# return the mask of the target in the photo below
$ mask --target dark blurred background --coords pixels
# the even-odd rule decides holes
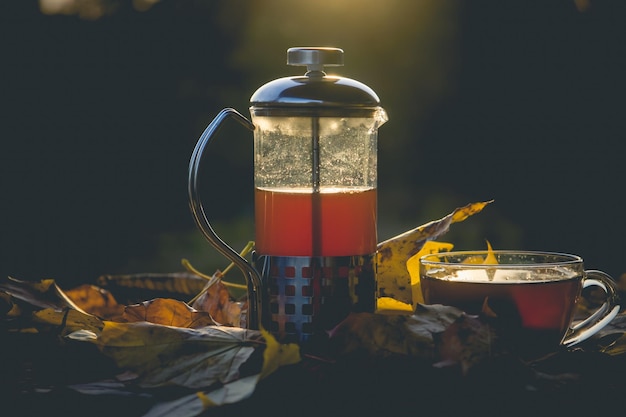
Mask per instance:
[[[488,239],[495,249],[535,249],[576,253],[584,257],[588,268],[602,269],[616,276],[626,271],[624,188],[626,37],[626,1],[550,1],[322,0],[307,3],[287,0],[8,0],[0,5],[1,84],[2,118],[0,132],[0,274],[25,279],[54,278],[65,286],[94,280],[101,274],[181,271],[181,257],[209,273],[228,264],[203,238],[191,218],[186,195],[188,159],[200,134],[222,107],[234,107],[247,115],[248,100],[257,87],[275,78],[303,73],[302,69],[285,66],[286,49],[293,46],[335,46],[345,49],[345,66],[331,72],[364,82],[377,92],[391,120],[379,130],[379,241],[442,216],[469,202],[495,199],[484,211],[453,227],[441,240],[453,243],[457,249],[481,249]],[[218,233],[237,250],[253,239],[252,174],[252,135],[238,126],[225,128],[204,163],[203,185],[207,210]]]

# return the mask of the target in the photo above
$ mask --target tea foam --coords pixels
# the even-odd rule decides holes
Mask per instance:
[[[444,268],[429,271],[428,276],[434,278],[447,281],[470,282],[512,283],[533,282],[546,282],[570,279],[576,276],[575,272],[564,268],[552,267],[533,270],[490,267],[476,268],[451,271]]]

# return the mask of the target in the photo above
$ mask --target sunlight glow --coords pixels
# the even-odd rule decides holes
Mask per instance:
[[[39,8],[42,13],[48,15],[54,15],[58,14],[69,15],[78,15],[80,18],[88,20],[96,20],[106,15],[112,14],[115,10],[117,6],[113,3],[107,0],[39,0]],[[155,4],[160,0],[133,0],[132,2],[134,9],[141,12],[149,10]]]

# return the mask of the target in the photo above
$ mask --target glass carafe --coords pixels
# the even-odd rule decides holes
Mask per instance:
[[[307,67],[306,75],[276,79],[260,87],[251,97],[251,122],[234,110],[226,109],[210,124],[196,146],[190,165],[190,202],[197,224],[211,243],[240,267],[248,279],[253,307],[249,323],[252,327],[259,324],[271,331],[282,340],[304,342],[323,335],[352,311],[374,311],[376,302],[377,182],[377,154],[378,128],[388,119],[376,95],[369,87],[352,79],[326,75],[325,67],[343,65],[343,50],[335,48],[289,48],[287,64]],[[248,263],[214,234],[197,195],[197,173],[204,148],[228,115],[254,131],[255,253],[253,263]]]

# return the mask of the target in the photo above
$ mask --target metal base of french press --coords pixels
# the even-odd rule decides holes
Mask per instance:
[[[359,256],[321,257],[300,257],[262,256],[256,259],[257,269],[261,272],[266,299],[264,319],[266,328],[282,342],[309,342],[317,336],[324,335],[352,312],[374,312],[376,301],[375,254]]]

